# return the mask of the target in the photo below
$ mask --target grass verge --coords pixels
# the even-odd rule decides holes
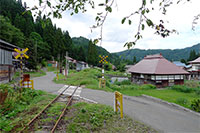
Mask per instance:
[[[107,76],[106,79],[107,79],[105,88],[99,88],[98,86],[99,82],[97,78],[101,76],[101,70],[97,69],[88,69],[78,72],[74,71],[70,72],[68,77],[62,76],[64,75],[59,75],[59,80],[57,81],[55,77],[54,82],[59,83],[65,84],[78,85],[80,84],[85,86],[86,88],[95,89],[113,92],[118,91],[126,95],[133,96],[140,96],[143,94],[155,97],[170,102],[178,104],[187,108],[191,109],[191,104],[193,100],[200,98],[200,89],[199,82],[195,81],[186,81],[184,86],[175,86],[171,88],[167,88],[163,90],[157,90],[155,86],[153,85],[139,85],[133,84],[129,81],[119,82],[115,82],[114,84],[110,84],[110,80]],[[109,71],[105,71],[105,73],[109,73]],[[179,88],[177,89],[174,88]],[[190,91],[187,90],[192,90]]]
[[[46,75],[46,72],[42,70],[38,70],[40,71],[32,72],[25,72],[25,74],[30,74],[31,79],[32,78],[36,77],[40,77]]]
[[[70,111],[64,119],[64,123],[68,123],[68,124],[66,128],[66,132],[82,132],[86,133],[95,132],[120,132],[129,133],[136,132],[134,133],[156,132],[155,130],[151,128],[146,126],[143,124],[136,121],[134,121],[125,115],[123,119],[120,118],[120,114],[115,112],[114,112],[112,108],[108,106],[99,104],[90,104],[82,102],[75,104],[70,107]]]
[[[49,102],[51,100],[56,96],[39,90],[33,90],[26,88],[22,90],[10,90],[7,98],[4,104],[2,105],[0,105],[0,132],[17,132],[21,130],[24,125],[28,123],[31,119],[45,107]]]

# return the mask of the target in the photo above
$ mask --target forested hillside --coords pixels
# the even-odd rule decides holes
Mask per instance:
[[[26,66],[32,69],[36,69],[37,65],[48,60],[59,60],[64,61],[64,56],[66,55],[66,51],[68,51],[69,56],[75,59],[80,61],[84,61],[88,62],[93,65],[98,65],[99,55],[108,55],[111,62],[115,63],[114,61],[117,56],[112,56],[109,52],[104,49],[94,45],[91,40],[91,45],[89,48],[89,40],[83,37],[75,38],[71,39],[69,31],[64,31],[53,24],[51,19],[45,17],[40,15],[34,21],[31,11],[26,11],[26,3],[23,4],[21,0],[15,1],[17,0],[0,0],[0,39],[4,40],[10,43],[18,46],[21,48],[29,48],[28,54],[30,57]]]
[[[72,40],[74,45],[78,47],[82,47],[81,50],[82,48],[84,52],[88,57],[87,53],[88,53],[89,40],[87,38],[81,37],[73,37]],[[108,56],[108,59],[111,63],[116,64],[119,59],[117,55],[113,55],[107,51],[107,50],[102,47],[96,46],[95,44],[95,48],[97,52],[97,56],[99,55],[103,55]]]
[[[182,59],[187,60],[191,60],[199,56],[200,48],[200,43],[190,47],[189,47],[182,49],[173,49],[175,50],[167,49],[150,49],[148,50],[134,49],[124,51],[111,54],[120,56],[121,59],[124,59],[133,60],[134,56],[136,57],[137,61],[138,61],[144,58],[144,56],[154,54],[162,53],[162,55],[166,58],[171,61],[180,61]]]

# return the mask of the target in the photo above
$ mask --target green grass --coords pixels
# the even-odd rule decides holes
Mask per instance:
[[[85,87],[95,89],[99,89],[98,85],[99,83],[99,78],[97,77],[101,77],[101,70],[97,69],[86,69],[79,72],[69,70],[69,75],[66,80],[66,77],[64,75],[60,74],[59,75],[59,80],[57,81],[55,76],[54,81],[55,82],[60,84],[77,85],[85,85]],[[101,88],[102,90],[109,91],[113,91],[108,87],[104,87],[106,88]]]
[[[151,131],[152,132],[157,132],[149,127],[148,127],[143,124],[136,121],[134,121],[125,115],[123,119],[120,118],[120,114],[115,112],[114,112],[112,108],[108,106],[99,104],[90,104],[81,102],[73,105],[70,107],[70,111],[66,117],[65,115],[65,123],[70,123],[67,127],[66,132],[73,132],[71,133],[78,132],[82,132],[86,133],[95,132],[124,132],[128,133],[137,132],[147,132]]]
[[[134,90],[131,90],[127,89],[129,90],[124,89],[124,90],[119,91],[126,95],[133,96],[139,96],[143,94],[151,96],[162,99],[163,100],[170,102],[180,104],[177,101],[178,98],[184,98],[188,100],[189,101],[187,104],[183,104],[180,106],[183,106],[187,108],[190,108],[191,101],[200,97],[194,93],[188,93],[178,92],[174,90],[169,89],[161,90],[136,90],[132,91]]]
[[[32,72],[25,72],[25,74],[30,74],[30,76],[31,78],[36,77],[40,77],[46,75],[46,74],[47,73],[42,70],[38,70],[40,71]]]
[[[67,80],[64,75],[59,75],[59,79],[57,82],[55,77],[54,81],[57,83],[76,85],[85,85],[86,88],[95,89],[113,92],[118,91],[126,95],[133,96],[140,96],[143,94],[155,97],[170,102],[178,104],[187,108],[191,109],[190,105],[192,100],[200,98],[198,94],[193,91],[189,91],[189,93],[180,92],[176,90],[170,89],[169,87],[164,90],[157,90],[155,86],[151,85],[143,85],[129,84],[131,83],[126,81],[119,83],[121,82],[116,82],[113,84],[108,83],[110,80],[107,76],[106,79],[107,79],[105,88],[99,88],[98,83],[99,85],[98,77],[102,76],[101,75],[101,70],[97,69],[87,69],[79,72],[73,71],[70,72],[68,78],[67,76]],[[186,81],[184,86],[181,87],[185,88],[183,87],[190,89],[195,90],[200,87],[199,86],[199,82],[195,81]],[[184,103],[184,104],[180,102],[180,99],[182,99],[189,102]],[[192,89],[191,87],[197,87],[196,89]],[[105,71],[105,73],[110,73],[107,71]],[[112,73],[112,72],[113,71],[109,72]]]
[[[57,68],[53,67],[47,66],[47,71],[49,72],[53,72],[57,70]]]
[[[16,132],[21,130],[24,125],[28,123],[31,119],[49,103],[49,101],[56,97],[54,96],[56,95],[49,94],[45,92],[38,90],[31,90],[27,88],[24,88],[20,93],[20,89],[13,91],[15,90],[11,90],[10,89],[9,94],[4,104],[0,106],[0,130],[1,128],[3,132]]]

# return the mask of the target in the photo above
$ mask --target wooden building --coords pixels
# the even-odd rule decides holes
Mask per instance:
[[[188,70],[190,73],[190,79],[200,80],[200,57],[198,57],[198,58],[194,60],[189,62],[191,64],[191,68],[188,69]]]
[[[12,77],[14,73],[14,69],[12,61],[13,60],[12,55],[12,51],[13,53],[14,48],[18,48],[16,46],[4,41],[0,39],[0,82],[4,82],[11,81]]]
[[[157,55],[149,55],[147,56],[142,60],[133,66],[128,69],[130,70],[128,70],[131,74],[131,81],[138,84],[153,84],[159,87],[171,86],[177,84],[184,84],[184,78],[186,77],[184,76],[189,74],[188,72],[178,67],[177,66],[166,59],[160,54],[155,54]]]

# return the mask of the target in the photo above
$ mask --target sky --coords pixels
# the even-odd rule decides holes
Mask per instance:
[[[158,22],[162,18],[170,23],[164,23],[168,29],[176,29],[178,32],[178,34],[171,34],[168,38],[163,38],[159,36],[154,34],[155,31],[150,28],[146,28],[142,32],[143,38],[139,40],[136,44],[132,49],[136,48],[143,49],[178,49],[192,46],[200,42],[200,20],[199,20],[194,32],[192,29],[192,21],[196,15],[200,14],[199,6],[200,4],[200,0],[190,0],[193,2],[184,2],[185,0],[178,4],[174,4],[167,8],[167,15],[164,16],[158,8],[158,2],[162,0],[158,0],[152,5],[146,4],[150,7],[152,6],[156,9],[148,14],[153,21]],[[130,19],[132,20],[132,25],[129,25],[126,21],[124,25],[120,23],[123,18],[139,8],[142,0],[115,0],[113,7],[112,13],[109,13],[107,18],[104,24],[103,31],[103,38],[101,46],[110,52],[117,52],[127,50],[127,47],[124,47],[124,44],[129,41],[133,41],[135,40],[134,36],[137,31],[139,20],[139,16],[134,16]],[[100,28],[94,29],[91,33],[91,28],[95,23],[96,12],[98,12],[102,10],[96,6],[95,10],[88,8],[87,12],[83,14],[83,13],[76,14],[72,16],[70,15],[70,11],[66,11],[62,13],[62,18],[58,19],[52,18],[53,23],[64,31],[68,30],[71,37],[78,37],[82,36],[91,39],[95,39],[100,37]],[[35,5],[37,5],[39,0],[24,0],[27,4],[28,7],[32,7]],[[98,0],[103,2],[106,0]],[[100,46],[100,43],[96,44]]]

